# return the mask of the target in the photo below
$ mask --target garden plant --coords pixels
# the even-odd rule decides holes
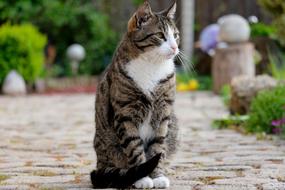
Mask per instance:
[[[44,47],[47,41],[46,36],[40,33],[36,27],[30,24],[14,25],[8,23],[1,26],[0,29],[0,84],[0,86],[6,76],[11,70],[15,70],[22,75],[25,80],[31,85],[43,72],[44,56]]]

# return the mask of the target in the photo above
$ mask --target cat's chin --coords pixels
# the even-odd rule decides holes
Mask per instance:
[[[178,55],[175,53],[168,53],[170,54],[166,54],[165,57],[166,60],[172,60]]]
[[[172,55],[168,55],[164,58],[166,58],[166,60],[173,60],[174,59],[176,55],[170,54]]]

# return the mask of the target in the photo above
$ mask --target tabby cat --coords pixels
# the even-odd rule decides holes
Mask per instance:
[[[91,173],[91,178],[94,188],[125,188],[133,186],[137,188],[166,188],[170,186],[170,181],[165,175],[165,160],[175,152],[178,132],[173,107],[176,86],[174,58],[179,52],[179,32],[174,23],[174,17],[176,10],[176,1],[166,10],[159,13],[153,13],[147,0],[143,5],[142,4],[128,22],[128,30],[118,47],[111,63],[104,74],[97,89],[96,104],[96,132],[94,140],[94,146],[97,156],[97,169]]]

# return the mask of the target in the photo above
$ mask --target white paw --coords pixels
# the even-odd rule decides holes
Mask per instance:
[[[134,184],[137,189],[143,189],[152,188],[154,187],[153,180],[149,177],[145,177],[135,182],[135,184]]]
[[[153,184],[155,188],[162,189],[168,188],[170,186],[170,182],[168,178],[164,176],[162,176],[160,177],[154,178],[153,180]]]

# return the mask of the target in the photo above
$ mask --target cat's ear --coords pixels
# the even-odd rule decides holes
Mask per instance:
[[[153,15],[153,13],[151,9],[150,4],[149,5],[148,1],[145,1],[143,5],[141,5],[131,18],[128,23],[128,32],[131,32],[139,29],[144,25],[148,24],[149,21]]]
[[[177,11],[177,5],[176,0],[174,0],[172,4],[169,8],[164,11],[163,10],[163,14],[167,17],[171,19],[175,19],[176,9]]]

